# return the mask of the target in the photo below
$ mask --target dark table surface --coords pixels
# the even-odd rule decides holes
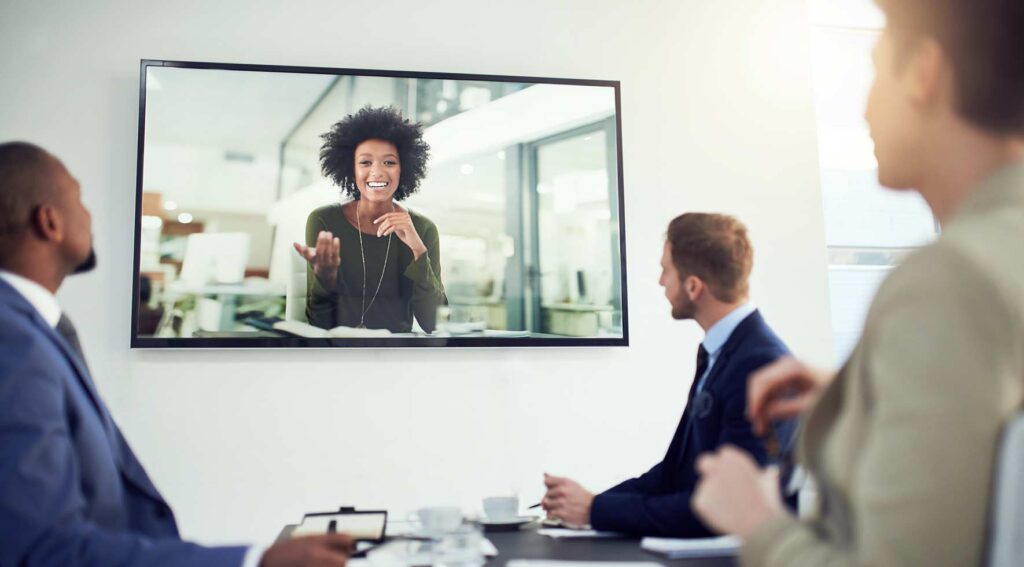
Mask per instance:
[[[738,564],[734,558],[683,559],[670,560],[660,555],[641,550],[639,538],[557,539],[540,535],[536,532],[536,528],[526,527],[519,531],[507,532],[485,532],[486,537],[492,541],[499,551],[498,556],[488,560],[487,567],[504,567],[507,561],[515,559],[534,559],[588,561],[637,561],[656,562],[667,566],[706,567],[732,567]]]
[[[640,538],[568,538],[556,539],[538,534],[536,523],[516,531],[494,532],[488,531],[484,534],[495,546],[499,552],[497,556],[488,559],[486,567],[504,567],[508,561],[518,559],[541,560],[598,561],[635,561],[653,562],[672,567],[735,567],[738,563],[735,558],[730,557],[695,559],[668,559],[663,556],[640,549]],[[289,537],[294,525],[289,525],[284,528],[279,536],[279,540]]]

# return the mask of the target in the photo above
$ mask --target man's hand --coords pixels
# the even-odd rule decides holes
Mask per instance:
[[[564,525],[571,527],[582,527],[590,524],[590,513],[594,495],[585,489],[575,481],[571,479],[545,474],[544,481],[547,491],[542,501],[542,506],[549,517],[560,519]]]
[[[812,368],[791,357],[786,357],[766,366],[752,374],[748,382],[748,392],[747,415],[751,422],[755,433],[763,436],[768,432],[771,423],[784,420],[801,415],[811,407],[825,388],[834,379],[834,374]]]
[[[266,550],[261,559],[258,567],[344,567],[349,556],[352,552],[354,544],[352,538],[346,534],[328,534],[294,538],[274,545]]]
[[[747,453],[731,445],[727,445],[715,453],[707,453],[699,457],[696,466],[701,476],[691,501],[692,508],[711,528],[721,533],[733,534],[744,540],[766,522],[784,514],[778,487],[778,474],[776,469],[761,470]]]

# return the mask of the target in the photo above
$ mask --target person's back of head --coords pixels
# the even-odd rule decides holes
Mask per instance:
[[[33,210],[54,196],[53,171],[53,158],[43,149],[27,142],[7,142],[0,145],[0,268],[6,267],[11,258],[18,250],[31,229]]]
[[[37,282],[52,291],[57,290],[66,275],[88,271],[97,263],[92,248],[91,215],[82,201],[79,183],[67,170],[59,159],[37,146],[24,142],[0,143],[0,267]]]
[[[954,71],[955,108],[962,118],[981,130],[997,135],[1024,136],[1024,3],[1020,0],[875,0],[887,17],[886,27],[898,43],[900,55],[896,64],[907,57],[922,38],[932,38],[941,46]]]
[[[879,182],[886,187],[920,192],[940,224],[949,221],[967,197],[982,186],[982,182],[997,170],[1024,160],[1024,45],[1024,3],[1019,0],[875,0],[886,16],[886,24],[872,54],[876,73],[864,110],[877,157]]]
[[[709,213],[685,213],[670,221],[667,233],[667,243],[670,249],[671,258],[681,281],[688,276],[694,276],[700,279],[714,298],[722,303],[735,303],[746,298],[749,288],[748,279],[753,265],[753,250],[747,235],[747,230],[743,223],[729,215]]]

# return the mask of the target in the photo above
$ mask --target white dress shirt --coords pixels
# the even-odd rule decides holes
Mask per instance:
[[[62,313],[61,309],[54,294],[41,285],[20,275],[4,270],[0,270],[0,277],[9,284],[25,298],[37,311],[46,323],[52,328],[56,328]]]

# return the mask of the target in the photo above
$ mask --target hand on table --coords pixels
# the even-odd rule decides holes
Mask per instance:
[[[272,546],[265,551],[259,563],[259,567],[343,567],[354,548],[353,538],[346,534],[328,534],[293,538]]]
[[[396,211],[380,216],[372,222],[378,226],[377,237],[386,236],[393,233],[397,235],[401,241],[407,245],[412,251],[414,255],[414,260],[418,260],[422,254],[428,251],[426,247],[414,226],[410,214],[406,211]]]
[[[333,290],[337,283],[337,272],[340,265],[340,240],[328,231],[319,231],[315,246],[305,246],[298,243],[292,243],[295,249],[308,263],[312,265],[316,276],[328,290]]]
[[[812,368],[791,357],[786,357],[764,367],[751,375],[748,384],[747,415],[751,422],[755,433],[759,435],[767,435],[771,423],[798,416],[813,406],[820,394],[831,381],[835,374]]]
[[[590,524],[590,513],[594,495],[572,479],[545,474],[544,481],[547,491],[541,503],[549,518],[556,518],[569,527],[580,527]]]
[[[785,513],[779,493],[777,469],[761,470],[747,453],[731,445],[727,445],[714,453],[706,453],[698,459],[696,466],[701,476],[691,501],[691,506],[707,525],[717,532],[735,535],[745,540],[764,523]]]

